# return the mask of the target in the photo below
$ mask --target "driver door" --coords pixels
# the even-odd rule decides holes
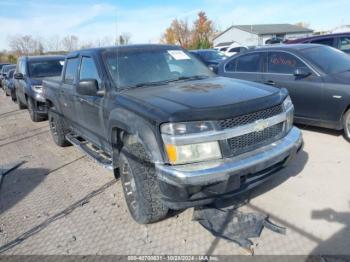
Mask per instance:
[[[105,132],[103,123],[104,119],[103,109],[104,97],[98,96],[97,94],[92,96],[78,94],[78,99],[76,100],[77,116],[82,134],[82,135],[90,140],[96,145],[101,147],[105,144],[106,140]],[[93,57],[89,56],[82,56],[80,69],[78,78],[80,82],[82,80],[92,79],[97,80],[100,90],[102,87],[102,83],[100,75]]]

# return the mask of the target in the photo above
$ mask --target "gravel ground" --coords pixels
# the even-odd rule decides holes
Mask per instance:
[[[17,106],[0,91],[0,166],[20,160],[26,161],[21,167],[10,173],[4,178],[0,191],[0,253],[5,254],[75,254],[79,255],[98,254],[212,254],[217,255],[248,254],[232,242],[214,237],[196,222],[192,221],[193,209],[171,214],[166,220],[150,225],[137,225],[129,216],[123,196],[120,181],[116,180],[113,174],[94,163],[73,147],[59,148],[52,141],[47,122],[32,123],[27,110],[18,110]],[[298,254],[302,255],[315,254],[350,254],[350,144],[345,141],[340,133],[314,128],[302,128],[305,144],[304,148],[290,166],[280,171],[276,178],[251,193],[249,203],[242,209],[268,214],[273,221],[287,228],[287,235],[280,235],[265,229],[259,239],[253,239],[255,254]]]

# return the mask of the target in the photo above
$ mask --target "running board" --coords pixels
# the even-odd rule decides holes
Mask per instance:
[[[102,150],[97,148],[93,145],[85,140],[71,133],[70,133],[66,135],[66,139],[72,144],[82,151],[84,153],[90,158],[95,161],[106,169],[113,170],[113,163],[112,158],[103,151]]]

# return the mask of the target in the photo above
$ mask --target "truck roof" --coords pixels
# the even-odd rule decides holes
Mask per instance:
[[[152,50],[177,49],[181,49],[181,47],[176,45],[155,44],[134,44],[132,45],[128,45],[114,46],[104,47],[94,48],[84,49],[76,51],[74,51],[68,54],[67,57],[74,57],[80,54],[81,53],[99,53],[105,51],[114,51],[112,50],[128,51],[132,50],[137,51],[143,51],[141,50],[148,51]]]
[[[65,56],[61,55],[43,55],[41,56],[24,56],[19,58],[22,59],[26,59],[28,61],[39,61],[54,60],[65,59]]]

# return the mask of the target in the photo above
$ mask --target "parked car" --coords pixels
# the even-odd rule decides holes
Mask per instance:
[[[279,44],[284,42],[284,39],[280,37],[273,37],[271,38],[266,40],[265,43],[267,45],[275,44]]]
[[[24,56],[19,58],[15,75],[14,74],[15,82],[15,89],[16,99],[20,110],[21,109],[29,108],[28,109],[32,121],[36,122],[44,120],[47,118],[47,107],[46,107],[42,92],[42,80],[46,78],[56,77],[61,75],[64,60],[64,56]]]
[[[202,49],[200,50],[191,50],[190,53],[194,55],[205,64],[213,71],[215,70],[219,63],[226,59],[227,57],[220,52],[216,50],[212,49]]]
[[[234,55],[238,53],[246,51],[249,48],[247,47],[242,46],[236,42],[231,42],[233,43],[227,43],[228,45],[214,47],[214,49],[220,52],[227,57],[233,56]]]
[[[230,47],[224,52],[225,56],[229,57],[245,51],[249,49],[247,47],[239,46],[233,46],[235,47]]]
[[[1,84],[2,80],[2,70],[3,66],[8,65],[8,63],[0,63],[0,87],[2,87],[2,82]]]
[[[340,130],[344,130],[345,138],[350,141],[350,57],[344,53],[331,47],[321,45],[309,44],[301,44],[297,45],[286,45],[265,47],[250,51],[242,55],[239,55],[225,61],[219,65],[218,74],[223,76],[253,81],[281,88],[287,88],[295,106],[295,122],[304,124],[317,126]]]
[[[112,170],[119,171],[126,201],[132,217],[139,223],[147,223],[156,221],[165,217],[169,209],[179,209],[211,203],[223,196],[230,197],[250,189],[265,181],[291,160],[302,145],[301,131],[292,125],[293,107],[286,89],[280,89],[255,83],[218,77],[213,73],[200,61],[178,46],[160,45],[132,45],[116,47],[91,49],[73,52],[67,56],[61,80],[45,80],[43,83],[46,102],[49,108],[49,121],[52,137],[58,146],[75,145],[104,166]]]
[[[4,65],[1,70],[1,78],[0,78],[2,89],[4,86],[4,84],[6,80],[8,72],[11,70],[16,68],[16,65],[8,64],[9,65]]]
[[[12,101],[16,101],[15,91],[14,82],[14,76],[15,70],[13,69],[7,73],[7,75],[6,79],[4,83],[4,91],[6,95],[7,96],[11,96],[12,100]]]
[[[0,71],[1,71],[3,66],[8,65],[10,64],[8,63],[0,63]]]
[[[347,33],[341,33],[333,34],[321,35],[304,38],[286,41],[286,44],[311,43],[316,44],[320,44],[330,46],[336,48],[349,54],[350,54],[350,32]]]

